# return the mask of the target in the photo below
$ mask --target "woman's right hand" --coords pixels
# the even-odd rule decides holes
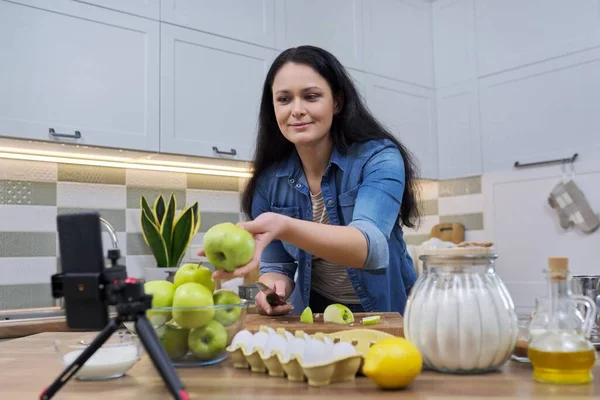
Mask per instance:
[[[293,306],[291,304],[287,304],[278,306],[273,306],[268,303],[266,296],[266,294],[261,291],[255,297],[255,305],[257,310],[259,314],[266,315],[285,315],[289,313],[293,310]],[[283,299],[287,298],[286,287],[286,282],[281,280],[275,280],[268,285],[279,297]]]

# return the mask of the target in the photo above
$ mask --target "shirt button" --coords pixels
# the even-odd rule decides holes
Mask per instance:
[[[361,285],[357,285],[356,289],[359,291],[362,291],[363,287]]]
[[[303,186],[299,183],[297,183],[296,186],[296,188],[300,188]]]
[[[296,179],[292,178],[288,181],[293,184],[295,181],[295,180]]]
[[[310,265],[310,262],[306,262],[305,265],[306,267],[310,267],[311,263]]]
[[[333,202],[331,199],[327,201],[327,204],[330,206],[334,205],[333,204]]]

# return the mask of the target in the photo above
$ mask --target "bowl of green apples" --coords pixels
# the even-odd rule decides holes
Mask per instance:
[[[172,282],[165,280],[157,280],[145,282],[144,287],[145,294],[152,294],[152,307],[146,311],[146,315],[174,366],[179,367],[196,367],[216,364],[226,359],[229,354],[225,349],[237,333],[244,328],[248,303],[232,290],[222,289],[215,290],[216,283],[212,277],[212,270],[199,263],[187,263],[178,269]],[[135,327],[127,322],[126,327],[135,335]]]

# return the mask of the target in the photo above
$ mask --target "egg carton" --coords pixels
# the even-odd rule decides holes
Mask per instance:
[[[366,329],[360,329],[353,331],[342,331],[329,334],[317,333],[309,335],[299,329],[293,334],[283,328],[274,329],[267,326],[261,326],[256,333],[245,330],[238,332],[226,350],[231,354],[235,368],[247,369],[259,373],[266,373],[270,376],[277,377],[286,377],[289,381],[304,382],[306,378],[310,386],[324,386],[332,383],[350,381],[354,380],[362,366],[365,354],[369,347],[378,340],[392,335],[382,332]]]

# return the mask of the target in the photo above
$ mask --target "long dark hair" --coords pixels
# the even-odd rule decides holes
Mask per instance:
[[[404,159],[405,167],[405,188],[400,213],[400,218],[403,225],[411,228],[415,227],[419,216],[417,200],[416,165],[412,154],[372,115],[364,104],[349,75],[337,58],[325,50],[312,46],[300,46],[285,50],[274,60],[265,78],[258,121],[258,130],[253,165],[254,172],[245,188],[242,199],[242,210],[247,216],[251,216],[252,202],[258,179],[269,167],[287,158],[295,149],[293,143],[287,140],[280,131],[275,116],[272,94],[272,85],[276,74],[284,64],[291,62],[310,66],[329,83],[334,99],[341,99],[341,109],[334,116],[330,132],[333,144],[339,151],[344,152],[354,142],[363,142],[373,139],[388,139],[395,143]]]

